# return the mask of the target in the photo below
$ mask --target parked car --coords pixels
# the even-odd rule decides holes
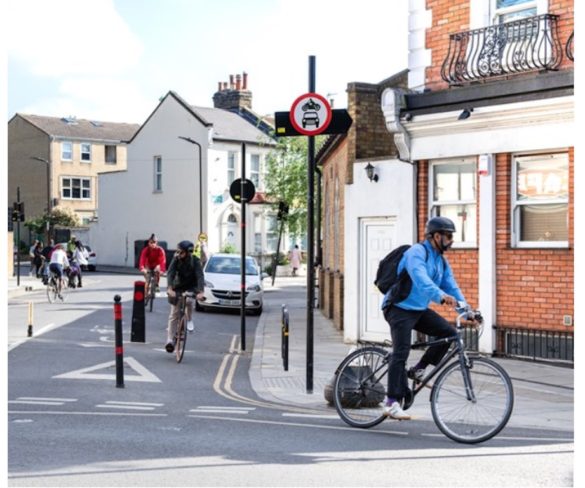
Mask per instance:
[[[201,302],[196,302],[196,309],[202,311],[209,309],[239,309],[241,305],[241,256],[233,254],[219,254],[211,255],[204,268],[205,278],[205,300]],[[245,261],[246,277],[246,286],[245,299],[246,309],[259,316],[262,312],[263,306],[263,279],[266,275],[261,273],[259,266],[253,257],[247,256]]]
[[[88,266],[82,266],[82,270],[87,271],[97,271],[97,257],[95,251],[93,251],[89,245],[83,244],[84,248],[87,250],[89,255],[88,260]],[[66,251],[67,249],[68,242],[58,243],[61,244]]]

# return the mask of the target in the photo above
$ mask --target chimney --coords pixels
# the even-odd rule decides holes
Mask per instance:
[[[220,82],[218,91],[213,96],[214,108],[222,109],[239,112],[242,108],[252,109],[252,93],[247,90],[247,73],[244,72],[243,75],[238,74],[229,76],[229,88],[227,82]]]
[[[218,93],[220,91],[222,91],[222,82],[218,82],[218,91],[217,89]]]

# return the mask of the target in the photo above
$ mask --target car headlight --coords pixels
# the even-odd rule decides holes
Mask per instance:
[[[206,280],[205,279],[204,283],[206,287],[210,288],[214,288],[214,285],[210,282]]]
[[[261,291],[261,286],[257,284],[256,285],[252,285],[247,287],[246,290],[249,291],[257,292]]]

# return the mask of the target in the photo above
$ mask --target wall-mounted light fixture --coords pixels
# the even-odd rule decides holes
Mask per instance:
[[[370,163],[368,163],[364,168],[366,172],[367,176],[367,178],[371,181],[377,182],[379,178],[377,174],[375,172],[375,167]]]
[[[470,117],[471,113],[472,111],[473,113],[473,108],[465,108],[460,114],[458,117],[458,120],[464,120]]]

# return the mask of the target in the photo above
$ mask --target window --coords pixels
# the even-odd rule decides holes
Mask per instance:
[[[278,239],[278,223],[276,214],[268,214],[266,218],[266,244],[268,253],[274,253],[277,251]]]
[[[260,155],[256,154],[251,154],[251,158],[250,179],[253,183],[256,189],[259,190],[260,180]]]
[[[66,199],[91,200],[91,180],[88,178],[84,178],[62,177],[62,198]]]
[[[106,145],[105,148],[105,163],[108,164],[117,164],[117,146],[113,145]]]
[[[537,6],[538,0],[495,0],[494,9],[495,24],[500,24],[538,15],[537,14]]]
[[[91,162],[91,144],[89,143],[82,143],[80,144],[81,152],[81,161],[84,162]]]
[[[227,186],[230,186],[231,184],[235,179],[235,167],[236,163],[235,161],[236,157],[236,153],[234,152],[228,152],[227,171]]]
[[[162,156],[155,156],[154,161],[154,192],[162,192]]]
[[[73,146],[72,142],[65,141],[61,143],[61,159],[65,161],[72,161]]]
[[[455,224],[457,231],[454,235],[455,245],[460,247],[476,245],[477,225],[476,179],[476,164],[474,160],[460,159],[431,164],[430,173],[430,217],[439,216],[450,218]]]
[[[568,245],[568,181],[569,177],[568,164],[568,155],[565,153],[523,156],[514,156],[513,161],[513,214],[512,218],[513,226],[513,245],[520,247],[563,247]]]

